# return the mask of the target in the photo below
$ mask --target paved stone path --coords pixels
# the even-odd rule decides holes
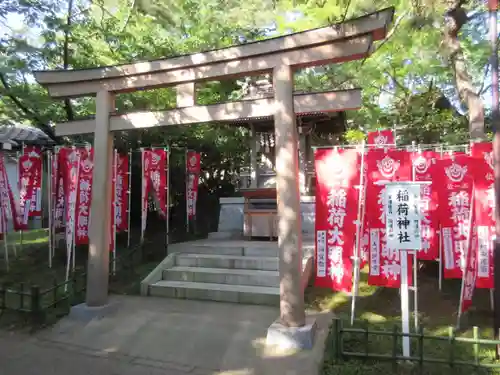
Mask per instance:
[[[134,357],[119,353],[104,353],[79,346],[48,341],[20,334],[11,334],[1,333],[0,338],[0,374],[5,375],[91,375],[187,375],[207,375],[215,373],[213,369],[206,369],[196,366],[187,366],[180,364],[138,357]]]
[[[163,299],[144,297],[121,296],[112,298],[119,306],[116,312],[109,316],[87,322],[64,318],[57,324],[32,336],[21,334],[0,332],[0,375],[208,375],[316,375],[322,359],[323,347],[331,317],[319,314],[317,318],[318,326],[317,344],[313,350],[292,354],[277,353],[263,345],[267,328],[278,315],[277,309],[268,307]]]

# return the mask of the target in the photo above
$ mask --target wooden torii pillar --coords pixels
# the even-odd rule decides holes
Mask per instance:
[[[293,90],[293,71],[298,68],[350,61],[370,56],[373,41],[383,39],[394,14],[393,7],[339,24],[229,48],[159,60],[80,70],[34,71],[36,80],[48,89],[50,96],[61,99],[73,97],[96,96],[96,119],[74,121],[55,125],[57,134],[63,136],[94,132],[94,161],[91,221],[89,245],[86,303],[80,307],[89,315],[108,307],[109,250],[108,252],[111,188],[108,179],[111,168],[113,144],[112,131],[140,129],[159,126],[184,125],[274,116],[276,139],[277,194],[279,223],[278,234],[280,286],[280,320],[269,328],[281,346],[307,348],[312,346],[314,330],[306,325],[301,277],[302,247],[297,142],[298,138],[294,115],[298,113],[340,111],[361,108],[361,93],[359,89],[294,95]],[[273,74],[274,97],[206,106],[195,105],[195,82],[261,74],[264,72]],[[137,112],[120,115],[111,115],[114,110],[114,95],[151,87],[176,86],[178,108],[169,111]]]

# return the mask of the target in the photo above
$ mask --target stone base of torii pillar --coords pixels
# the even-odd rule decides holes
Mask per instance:
[[[72,319],[85,322],[89,322],[94,319],[98,319],[112,314],[118,310],[120,304],[117,302],[110,302],[106,304],[99,306],[90,306],[85,303],[82,303],[71,307],[69,315],[69,318]]]

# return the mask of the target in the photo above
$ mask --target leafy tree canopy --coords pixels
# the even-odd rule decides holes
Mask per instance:
[[[479,123],[484,128],[484,102],[490,95],[488,58],[489,54],[486,15],[483,2],[478,0],[322,0],[250,0],[243,2],[232,0],[172,0],[167,3],[159,0],[5,0],[0,3],[0,124],[30,123],[53,135],[53,123],[91,115],[96,109],[92,98],[58,101],[50,100],[44,90],[34,82],[31,71],[36,69],[83,68],[170,56],[217,48],[339,22],[388,6],[395,6],[396,14],[386,39],[376,43],[373,55],[364,60],[303,70],[296,73],[296,89],[312,91],[356,87],[363,88],[364,103],[361,110],[349,113],[348,120],[349,130],[344,137],[347,142],[358,142],[364,130],[395,126],[403,142],[414,140],[425,142],[465,142],[468,138],[468,131]],[[124,148],[166,143],[202,149],[214,156],[214,163],[237,169],[246,157],[246,132],[233,127],[201,125],[189,127],[162,129],[117,134],[117,145]],[[175,105],[174,91],[168,88],[118,95],[117,110],[170,108]],[[199,89],[199,101],[206,104],[231,99],[240,88],[235,82],[209,82]],[[488,124],[488,106],[486,106],[486,124]]]

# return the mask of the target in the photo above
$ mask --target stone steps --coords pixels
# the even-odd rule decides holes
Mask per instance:
[[[153,296],[174,298],[187,299],[208,300],[212,301],[248,304],[270,305],[275,306],[279,306],[279,287],[269,287],[257,286],[237,285],[210,283],[171,281],[161,280],[149,286],[149,294]]]
[[[235,269],[258,270],[278,271],[278,257],[256,257],[236,255],[228,255],[224,256],[212,254],[178,254],[176,260],[176,265],[186,267],[199,267],[214,268]]]
[[[256,247],[248,246],[250,247],[226,246],[200,245],[194,245],[187,248],[182,248],[182,254],[198,254],[196,255],[205,254],[233,256],[258,257],[278,257],[278,250],[277,246],[260,247]]]
[[[279,305],[279,274],[278,267],[277,246],[273,244],[255,244],[239,246],[239,243],[229,244],[224,241],[214,241],[210,243],[195,242],[179,247],[179,250],[167,257],[153,273],[144,289],[144,294],[155,296],[171,298],[192,299],[250,304]]]
[[[180,281],[201,283],[220,284],[243,285],[251,286],[279,287],[279,271],[251,269],[221,268],[189,267],[178,266],[163,270],[163,280],[174,281]]]

